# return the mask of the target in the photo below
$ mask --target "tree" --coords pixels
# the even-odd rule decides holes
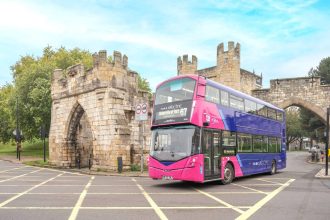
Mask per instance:
[[[316,139],[319,141],[325,142],[325,138],[322,131],[325,129],[325,125],[323,123],[315,114],[310,111],[306,109],[301,109],[300,111],[300,115],[302,126],[303,129],[306,130],[306,134],[312,139]]]
[[[30,139],[34,137],[38,136],[38,131],[42,124],[45,124],[48,129],[50,125],[51,107],[51,77],[53,70],[57,68],[64,69],[75,64],[80,63],[84,64],[85,68],[87,69],[92,67],[92,55],[90,52],[77,48],[70,50],[68,50],[62,47],[57,50],[53,50],[49,45],[43,51],[43,56],[35,58],[35,57],[28,55],[23,57],[11,67],[14,78],[14,91],[9,102],[12,114],[15,114],[16,102],[16,98],[18,98],[19,120],[20,125],[24,133],[26,138]]]
[[[9,106],[9,101],[13,91],[13,86],[8,84],[0,88],[0,142],[5,143],[6,143],[11,140],[13,129],[14,131],[15,125],[14,121],[11,115],[11,114]]]
[[[316,115],[309,111],[303,108],[300,112],[300,116],[302,121],[303,127],[307,131],[309,135],[312,139],[316,139],[319,141],[325,142],[325,138],[322,131],[325,129],[325,126],[321,120]],[[329,57],[322,59],[319,64],[315,69],[311,68],[308,73],[309,76],[316,76],[321,77],[321,84],[330,84],[330,57]]]
[[[306,132],[303,127],[299,112],[298,110],[286,110],[286,120],[287,130],[286,143],[287,149],[289,149],[289,145],[294,142],[296,141],[302,142],[303,137],[306,137]]]
[[[310,76],[317,76],[321,77],[321,83],[324,84],[330,84],[330,57],[329,57],[322,59],[319,64],[320,65],[315,68],[317,69],[311,68],[308,74]]]
[[[138,74],[138,88],[142,90],[147,91],[150,93],[151,93],[151,90],[149,82],[148,83],[147,79],[143,78]]]

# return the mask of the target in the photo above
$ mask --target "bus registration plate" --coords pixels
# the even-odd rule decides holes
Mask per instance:
[[[165,180],[173,180],[173,177],[171,176],[162,176],[162,179]]]

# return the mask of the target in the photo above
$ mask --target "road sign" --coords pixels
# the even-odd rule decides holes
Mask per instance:
[[[143,121],[148,120],[148,104],[146,103],[140,103],[136,105],[135,110],[135,120],[139,121]]]
[[[21,141],[23,134],[21,130],[17,129],[16,128],[13,132],[14,137],[15,135],[15,140],[17,141]]]

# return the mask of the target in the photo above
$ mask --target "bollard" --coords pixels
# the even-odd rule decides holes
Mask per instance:
[[[91,168],[91,159],[92,155],[90,153],[90,155],[88,163],[89,171]]]
[[[121,173],[122,171],[123,166],[122,157],[117,157],[118,167],[118,173]]]

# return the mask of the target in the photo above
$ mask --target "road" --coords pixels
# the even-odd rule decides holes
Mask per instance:
[[[92,176],[58,170],[46,169],[15,164],[8,162],[0,161],[0,219],[71,219],[192,219],[287,219],[330,219],[330,211],[328,207],[330,203],[330,180],[315,179],[314,175],[319,171],[320,165],[305,163],[308,153],[300,152],[288,153],[288,164],[287,168],[275,175],[259,175],[238,179],[229,185],[222,185],[217,182],[201,184],[174,181],[155,181],[148,178],[140,177],[114,176]]]

